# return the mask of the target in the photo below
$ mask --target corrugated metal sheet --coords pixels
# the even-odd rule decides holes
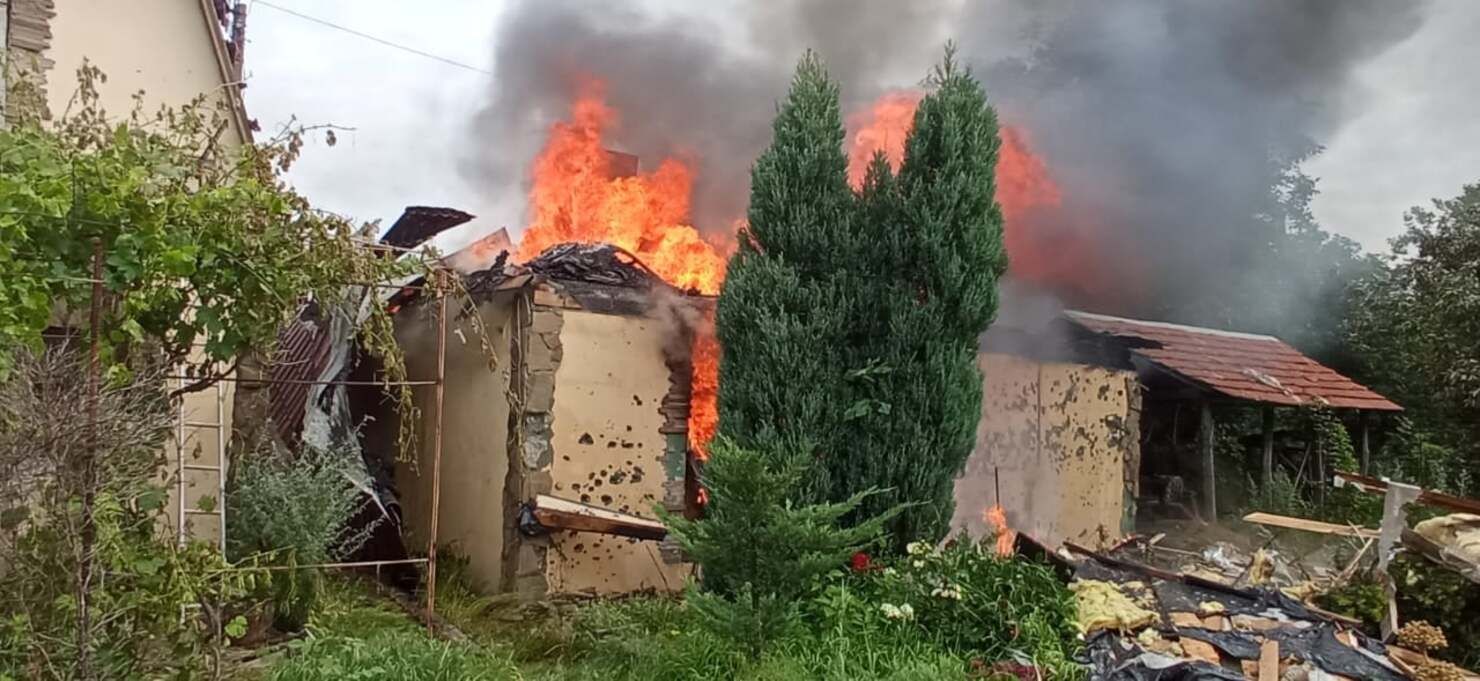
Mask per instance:
[[[405,209],[403,214],[380,239],[380,243],[399,248],[413,248],[444,231],[472,220],[475,216],[455,209],[419,206],[412,206]]]
[[[1229,398],[1281,405],[1310,406],[1325,404],[1333,407],[1383,411],[1401,411],[1401,407],[1373,391],[1301,354],[1298,350],[1275,337],[1113,317],[1066,310],[1065,316],[1073,323],[1091,332],[1133,341],[1129,351],[1160,368],[1213,392]]]
[[[316,379],[328,360],[330,346],[327,325],[300,318],[281,330],[276,348],[269,366],[269,376],[274,381],[312,381]],[[303,427],[309,391],[313,386],[306,383],[273,383],[269,387],[270,417],[283,442],[297,444]]]

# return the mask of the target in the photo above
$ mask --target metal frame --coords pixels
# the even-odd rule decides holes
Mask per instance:
[[[438,524],[440,513],[441,462],[442,455],[448,309],[446,271],[440,269],[435,272],[436,312],[438,335],[435,380],[405,381],[309,381],[265,378],[244,379],[228,376],[220,377],[214,382],[217,393],[217,420],[213,422],[191,421],[186,418],[184,394],[180,395],[176,428],[177,541],[182,545],[187,541],[186,518],[191,515],[218,514],[220,535],[219,547],[224,557],[227,522],[225,509],[226,455],[225,384],[229,382],[248,382],[268,385],[281,384],[303,384],[361,386],[425,386],[434,388],[432,456],[432,498],[426,558],[385,561],[371,561],[332,563],[297,567],[303,569],[374,567],[378,572],[381,566],[400,564],[425,564],[427,578],[425,624],[430,629],[434,628],[435,610]],[[185,500],[185,473],[191,470],[210,470],[218,473],[218,490],[217,511],[187,508]],[[217,433],[218,466],[185,463],[186,428],[215,428]],[[181,373],[167,378],[179,381],[181,389],[197,379]]]

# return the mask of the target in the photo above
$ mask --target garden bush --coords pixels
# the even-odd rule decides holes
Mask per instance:
[[[242,457],[235,474],[236,485],[228,495],[228,554],[234,560],[265,553],[268,562],[287,569],[273,571],[269,587],[261,595],[273,605],[273,626],[281,631],[300,631],[307,621],[320,589],[320,579],[317,569],[294,569],[300,565],[321,564],[349,554],[363,542],[367,531],[350,529],[346,523],[366,499],[350,476],[352,469],[346,452],[306,449],[294,455],[274,446],[252,456]]]
[[[847,614],[846,626],[858,628],[886,623],[894,640],[913,636],[937,646],[943,652],[988,663],[1015,661],[1039,667],[1054,678],[1072,678],[1078,667],[1070,660],[1076,648],[1075,608],[1071,594],[1049,566],[1019,558],[996,557],[992,543],[962,540],[938,549],[922,541],[909,545],[908,555],[874,565],[832,583],[818,602],[821,620],[832,622]],[[852,607],[858,602],[870,604],[866,612]]]

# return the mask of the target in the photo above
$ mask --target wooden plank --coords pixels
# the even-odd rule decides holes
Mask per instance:
[[[531,507],[536,520],[545,528],[607,534],[661,542],[667,535],[667,528],[660,522],[546,495],[537,495]]]
[[[1222,662],[1220,654],[1214,646],[1206,642],[1188,637],[1181,637],[1178,642],[1186,654],[1191,658],[1204,661],[1216,666],[1221,666]]]
[[[1460,512],[1480,514],[1480,500],[1456,496],[1434,491],[1422,490],[1416,502]],[[1343,471],[1334,471],[1334,478],[1353,485],[1365,492],[1377,494],[1385,494],[1389,485],[1386,481],[1369,476]]]
[[[1380,534],[1378,530],[1347,525],[1342,525],[1306,519],[1278,515],[1260,512],[1248,513],[1243,517],[1244,521],[1257,524],[1331,535],[1359,537],[1365,539],[1377,538]]]
[[[1277,640],[1266,639],[1261,646],[1260,651],[1258,681],[1276,681],[1280,678],[1279,663],[1279,645]]]

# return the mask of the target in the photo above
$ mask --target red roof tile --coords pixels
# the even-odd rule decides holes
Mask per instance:
[[[1282,405],[1328,405],[1333,407],[1383,411],[1402,411],[1401,407],[1369,389],[1303,355],[1297,350],[1275,337],[1129,319],[1066,310],[1065,315],[1073,323],[1091,332],[1138,341],[1129,351],[1161,368],[1211,391],[1230,398]]]

